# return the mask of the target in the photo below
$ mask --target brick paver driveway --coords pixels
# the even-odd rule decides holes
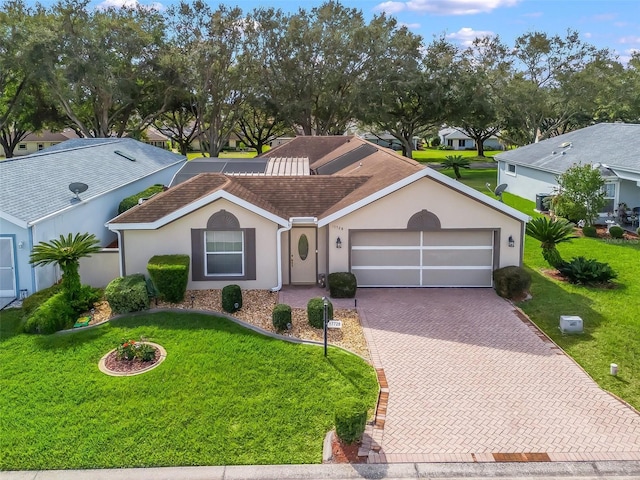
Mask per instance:
[[[570,359],[537,333],[535,328],[518,317],[512,305],[500,298],[491,289],[358,289],[358,306],[375,364],[383,368],[389,385],[389,400],[382,438],[380,454],[370,454],[369,462],[437,461],[560,460],[640,460],[640,415],[601,389]]]

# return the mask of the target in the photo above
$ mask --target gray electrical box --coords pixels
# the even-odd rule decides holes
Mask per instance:
[[[583,321],[580,316],[565,315],[561,315],[560,318],[560,323],[559,327],[562,333],[583,333]]]

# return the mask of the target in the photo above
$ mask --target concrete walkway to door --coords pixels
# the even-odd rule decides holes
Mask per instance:
[[[608,460],[640,460],[640,414],[599,388],[593,380],[530,324],[519,317],[511,304],[500,298],[490,289],[358,289],[358,308],[375,365],[384,368],[389,387],[389,397],[380,453],[370,453],[369,462],[483,462],[529,460],[566,461]]]

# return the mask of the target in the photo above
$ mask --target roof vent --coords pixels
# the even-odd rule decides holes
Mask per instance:
[[[573,144],[570,142],[565,142],[560,145],[561,148],[566,148],[571,146]]]
[[[115,150],[114,153],[125,158],[130,161],[135,162],[136,160],[135,158],[121,151],[117,150]]]
[[[551,152],[553,154],[551,155],[555,155],[557,152],[555,150]]]

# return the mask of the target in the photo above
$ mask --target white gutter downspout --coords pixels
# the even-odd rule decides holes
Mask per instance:
[[[277,273],[278,283],[275,287],[271,288],[271,292],[277,292],[281,290],[283,281],[282,268],[282,234],[283,232],[291,230],[293,224],[290,219],[287,226],[278,229],[276,234],[277,256]]]
[[[118,247],[119,253],[118,251],[119,261],[119,273],[120,277],[124,277],[124,246],[122,242],[121,231],[119,230],[114,231],[116,232],[118,240]]]

